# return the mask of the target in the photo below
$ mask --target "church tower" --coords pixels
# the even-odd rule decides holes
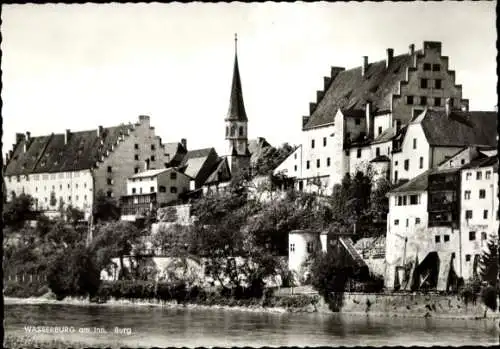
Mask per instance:
[[[228,164],[233,178],[250,170],[250,153],[248,147],[248,121],[244,105],[242,90],[237,57],[237,37],[235,33],[235,55],[233,76],[231,90],[228,113],[225,119],[225,138],[227,142],[227,154]]]

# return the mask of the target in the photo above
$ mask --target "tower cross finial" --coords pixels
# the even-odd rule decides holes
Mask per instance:
[[[235,53],[237,53],[237,44],[238,38],[237,37],[237,33],[233,34],[235,35],[235,40],[234,38],[235,42]]]

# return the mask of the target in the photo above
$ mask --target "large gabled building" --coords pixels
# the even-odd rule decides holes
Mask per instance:
[[[324,89],[317,92],[317,100],[310,104],[310,115],[302,117],[302,137],[299,163],[296,158],[299,154],[294,153],[286,161],[294,164],[280,166],[288,169],[289,177],[297,177],[297,188],[307,190],[314,190],[319,179],[324,187],[329,189],[341,181],[345,174],[365,169],[373,159],[378,158],[379,176],[387,176],[389,167],[387,161],[384,166],[382,155],[391,159],[394,148],[394,141],[404,136],[404,126],[426,109],[445,110],[445,100],[448,98],[453,108],[468,108],[468,100],[462,98],[462,87],[456,84],[454,71],[450,70],[448,57],[442,55],[440,42],[424,41],[422,50],[416,50],[412,44],[407,54],[394,55],[394,49],[387,49],[386,59],[370,63],[367,57],[363,57],[361,66],[350,69],[332,67],[330,76],[324,78]]]
[[[138,122],[111,127],[98,126],[95,130],[83,131],[72,131],[68,129],[64,134],[54,134],[32,137],[30,132],[16,135],[16,143],[6,157],[6,164],[4,170],[7,198],[24,193],[34,196],[36,210],[55,214],[61,207],[73,206],[83,210],[89,216],[96,195],[100,190],[109,197],[118,198],[126,193],[126,182],[128,177],[145,170],[165,168],[165,164],[179,157],[178,153],[183,151],[176,148],[167,154],[163,143],[151,125],[149,116],[139,116]]]

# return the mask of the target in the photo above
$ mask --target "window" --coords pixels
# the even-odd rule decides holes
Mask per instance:
[[[315,139],[311,140],[311,148],[315,148],[315,140],[313,140]]]
[[[476,232],[474,231],[469,231],[469,239],[470,241],[474,241],[476,238]]]
[[[444,242],[449,242],[450,238],[450,236],[448,235],[444,235]]]
[[[361,123],[361,119],[359,118],[355,118],[355,123],[356,125],[360,125]]]
[[[87,201],[87,195],[84,195],[84,201]]]
[[[107,178],[107,183],[108,185],[112,185],[113,183],[112,179],[111,178]]]
[[[68,196],[68,201],[71,201],[72,197],[70,196]]]
[[[396,160],[394,164],[396,166],[398,166],[398,161]]]
[[[483,219],[488,219],[488,210],[484,210],[483,213]]]
[[[68,183],[67,188],[70,189],[70,184],[69,185]],[[45,189],[46,189],[46,188],[45,187]]]
[[[78,183],[76,183],[75,186],[76,189],[78,189]]]
[[[137,155],[134,155],[134,160],[139,160],[139,155],[135,154]]]
[[[407,204],[407,196],[403,196],[403,206],[406,206]]]
[[[327,138],[325,137],[323,137],[323,146],[326,146],[327,144]]]
[[[415,218],[415,225],[417,225],[421,223],[421,222],[420,218],[416,217],[418,218]]]
[[[155,161],[155,156],[153,155],[152,154],[151,159],[152,162]]]
[[[479,192],[479,197],[480,199],[484,199],[486,195],[486,191],[484,189],[480,189]]]
[[[361,158],[362,149],[361,151],[361,149],[357,149],[357,158]]]
[[[320,166],[320,159],[317,159],[316,162],[317,168],[321,167]]]
[[[470,254],[466,254],[465,256],[465,260],[466,262],[470,262],[471,260],[471,255]]]
[[[404,168],[407,172],[409,169],[409,159],[406,159],[404,162]]]
[[[310,161],[308,161],[310,160],[306,161],[306,168],[309,169],[310,167]]]
[[[490,179],[491,177],[491,171],[489,170],[485,172],[485,179]]]
[[[240,126],[239,129],[239,136],[242,137],[244,136],[244,130],[243,126]]]
[[[155,192],[155,187],[153,186],[150,187],[150,192],[153,193]]]
[[[313,243],[314,242],[307,242],[307,252],[310,253],[314,252]]]
[[[382,128],[380,125],[378,128],[378,135],[380,135],[381,134],[383,129]]]
[[[327,167],[331,166],[330,165],[330,157],[328,157],[327,160]]]
[[[399,220],[397,219],[394,220],[394,225],[397,225],[395,226],[399,225]]]
[[[465,215],[465,219],[472,219],[473,215],[472,213],[474,212],[471,210],[466,210]]]
[[[349,132],[347,134],[346,132],[346,137],[349,141],[351,138],[351,133]]]
[[[407,217],[406,222],[406,227],[410,226],[409,225],[409,220]]]
[[[481,180],[482,178],[482,173],[481,171],[477,171],[476,174],[476,180]]]
[[[38,187],[36,187],[35,190],[35,192],[38,192]]]
[[[425,96],[421,96],[420,99],[420,105],[426,105],[427,103],[427,97]]]
[[[412,105],[414,102],[414,97],[412,95],[408,95],[407,97],[406,95],[406,102],[408,105]]]
[[[441,106],[441,98],[439,97],[435,97],[434,100],[434,106]]]
[[[402,196],[398,196],[397,199],[397,206],[402,206],[403,204],[403,198]]]
[[[154,151],[155,149],[155,145],[153,144],[151,144],[151,150]]]
[[[428,86],[428,79],[422,78],[420,81],[420,87],[423,88],[427,88]]]
[[[113,195],[112,191],[107,191],[107,195],[108,197],[112,197]]]
[[[166,191],[166,187],[164,186],[159,186],[159,192],[161,193],[165,193]]]
[[[470,190],[466,190],[464,193],[464,200],[470,200],[471,192]]]
[[[59,187],[60,189],[61,191],[62,189],[62,185],[61,183]]]
[[[177,192],[177,187],[172,186],[170,189],[170,192],[174,194],[178,193]]]
[[[142,194],[142,188],[143,187],[139,188],[139,193]]]
[[[107,167],[107,172],[110,173],[112,172],[112,167],[110,166]]]
[[[417,139],[415,138],[413,138],[413,149],[416,149],[417,147]]]
[[[139,144],[134,144],[134,149],[138,150],[139,148]]]
[[[431,64],[429,63],[424,63],[423,66],[423,70],[426,71],[430,71],[431,69]]]
[[[425,158],[421,157],[419,159],[419,168],[422,169],[424,165],[424,159]]]
[[[435,82],[435,88],[437,89],[441,89],[442,87],[442,80],[438,79],[436,79]]]
[[[436,235],[435,238],[435,243],[440,243],[440,235]]]
[[[172,180],[176,180],[177,178],[177,174],[176,172],[172,172],[170,175],[170,179]]]
[[[294,165],[294,170],[296,173],[297,169],[297,165]]]
[[[397,182],[398,180],[398,171],[394,171],[394,182]]]
[[[134,173],[136,174],[139,173],[139,167],[135,167],[134,169]]]
[[[432,71],[440,71],[440,64],[433,64],[432,67]]]
[[[295,245],[296,244],[292,243],[290,245],[290,252],[294,252],[295,250]]]
[[[410,205],[417,205],[418,203],[418,195],[410,195]]]
[[[461,159],[461,165],[464,165],[465,163],[465,159]]]
[[[466,175],[466,179],[467,181],[470,180],[470,179],[472,175],[472,173],[471,172],[467,172]]]
[[[79,196],[77,195],[76,194],[75,200],[78,201],[79,200]]]
[[[380,156],[380,149],[378,146],[376,149],[376,157]]]
[[[136,192],[136,188],[132,188],[132,194],[135,194]]]
[[[297,153],[294,154],[294,159],[297,159]]]
[[[481,240],[487,240],[487,233],[485,232],[481,232]]]

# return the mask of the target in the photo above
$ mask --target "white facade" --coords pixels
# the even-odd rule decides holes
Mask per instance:
[[[474,264],[482,253],[486,249],[488,241],[493,238],[498,239],[499,222],[498,217],[498,174],[494,169],[492,165],[487,167],[471,168],[461,170],[461,199],[460,228],[462,237],[461,252],[461,259],[462,263],[461,268],[464,279],[468,279],[472,277],[474,272]]]
[[[307,230],[297,230],[289,232],[289,244],[288,265],[288,269],[294,273],[298,278],[303,277],[306,270],[304,264],[311,258],[313,253],[319,248],[318,244],[320,244],[320,234],[321,233]]]
[[[281,174],[285,175],[290,178],[294,177],[298,178],[302,178],[302,165],[301,167],[302,159],[302,145],[300,145],[279,165],[273,171],[274,175]]]
[[[420,261],[431,251],[434,249],[434,243],[431,236],[427,233],[427,224],[428,220],[427,207],[427,193],[424,191],[417,192],[397,193],[391,193],[389,197],[389,213],[387,219],[386,250],[386,260],[385,285],[389,290],[394,287],[396,267],[404,266],[409,262],[414,261],[417,254]]]
[[[70,172],[48,173],[40,173],[25,175],[6,176],[5,179],[9,197],[12,198],[12,192],[17,196],[23,193],[33,196],[34,201],[34,205],[33,209],[41,211],[56,212],[61,207],[66,208],[70,205],[83,211],[87,219],[92,212],[94,183],[92,170],[85,170]]]

